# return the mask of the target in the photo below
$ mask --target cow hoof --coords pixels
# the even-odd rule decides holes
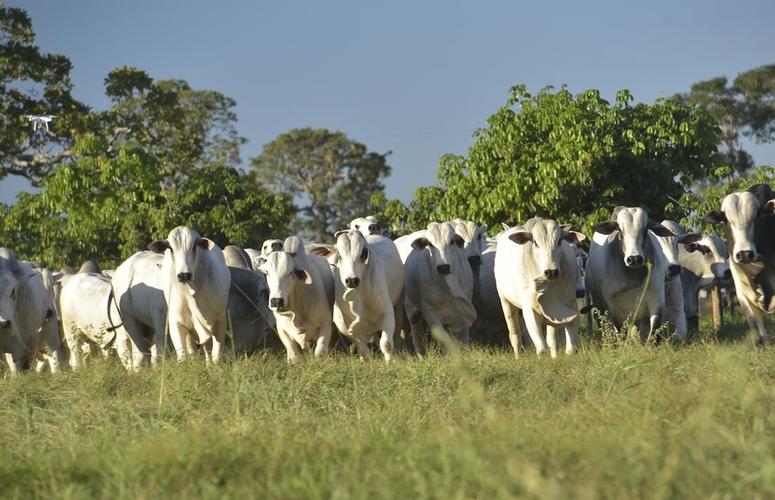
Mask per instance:
[[[763,349],[765,345],[765,338],[762,336],[758,336],[755,342],[755,346],[759,349]]]

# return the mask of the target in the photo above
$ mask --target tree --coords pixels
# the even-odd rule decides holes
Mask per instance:
[[[76,133],[94,126],[94,120],[87,107],[74,99],[71,94],[72,84],[70,79],[71,63],[65,56],[42,53],[34,44],[34,35],[31,20],[23,9],[5,7],[0,1],[0,180],[7,175],[18,175],[26,178],[37,186],[53,167],[72,159],[71,147]],[[56,115],[49,132],[42,129],[35,133],[25,115]]]
[[[695,180],[705,178],[713,169],[717,140],[717,129],[711,117],[699,107],[682,104],[674,99],[661,99],[652,104],[632,104],[633,97],[625,90],[618,92],[614,105],[601,98],[597,90],[589,90],[574,96],[564,87],[554,93],[549,86],[532,96],[523,85],[512,87],[508,102],[488,119],[488,126],[475,132],[476,141],[465,156],[448,155],[442,158],[438,174],[440,185],[434,193],[420,192],[423,199],[416,202],[439,219],[460,216],[496,227],[502,221],[523,222],[534,215],[547,216],[589,231],[594,222],[606,219],[615,205],[646,205],[655,219],[664,215],[664,206],[672,198],[679,199]]]
[[[702,106],[715,120],[721,131],[719,138],[723,148],[719,164],[729,164],[740,174],[754,165],[752,157],[740,145],[741,136],[751,137],[758,142],[771,142],[775,137],[775,65],[766,65],[739,74],[731,84],[725,76],[721,76],[693,84],[689,93],[676,95],[683,102]]]
[[[260,154],[251,160],[255,181],[276,192],[292,197],[299,205],[294,229],[321,241],[355,217],[369,213],[371,196],[384,191],[382,179],[390,174],[390,168],[385,161],[388,154],[380,154],[368,151],[365,145],[351,140],[343,133],[320,129],[303,128],[291,130],[278,136],[275,140],[265,146]]]
[[[158,163],[164,175],[165,188],[174,190],[194,169],[213,163],[236,166],[240,163],[239,147],[246,141],[237,134],[236,126],[235,101],[215,91],[192,89],[184,80],[165,80],[155,81],[145,72],[136,68],[124,66],[111,71],[105,80],[106,95],[112,100],[112,107],[100,115],[101,127],[121,140],[121,146],[140,147]]]
[[[19,255],[51,267],[77,264],[88,259],[96,259],[108,267],[116,265],[135,252],[144,249],[151,240],[165,237],[171,228],[181,224],[190,225],[222,246],[230,243],[258,247],[264,239],[285,233],[293,210],[289,200],[257,187],[232,167],[213,163],[193,170],[176,191],[158,189],[164,175],[157,161],[140,148],[107,152],[110,146],[100,136],[85,136],[73,147],[78,161],[60,166],[44,181],[40,194],[23,194],[15,205],[4,208],[0,225],[0,238]]]

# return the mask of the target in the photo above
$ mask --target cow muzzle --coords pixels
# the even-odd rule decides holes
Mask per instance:
[[[448,264],[441,264],[436,266],[437,272],[441,275],[449,275],[451,272],[451,266]]]
[[[378,235],[380,234],[379,230],[379,226],[375,224],[370,224],[368,227],[368,231],[370,235]]]
[[[360,283],[360,279],[357,277],[347,277],[349,278],[345,278],[345,284],[348,288],[353,289],[358,287]]]
[[[553,268],[552,269],[548,269],[544,271],[544,277],[548,280],[554,280],[558,278],[559,276],[559,269]]]
[[[625,258],[625,264],[629,267],[639,267],[643,265],[645,261],[644,257],[640,255],[630,255]]]
[[[177,280],[181,283],[187,283],[191,281],[192,277],[192,273],[188,272],[182,272],[177,274]]]
[[[284,298],[280,297],[274,297],[269,299],[269,304],[272,309],[280,310],[284,309],[285,305],[285,303]]]
[[[735,260],[739,263],[745,264],[755,261],[755,253],[751,250],[744,250],[742,251],[738,251],[735,255]]]

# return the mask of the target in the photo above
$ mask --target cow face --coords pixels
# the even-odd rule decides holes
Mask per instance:
[[[586,239],[583,234],[571,230],[571,225],[559,225],[556,221],[536,218],[527,222],[523,228],[508,236],[510,240],[520,245],[532,245],[534,261],[537,267],[538,279],[553,280],[560,276],[561,249],[562,242],[578,243]]]
[[[731,254],[734,261],[740,264],[747,264],[760,259],[754,243],[754,222],[759,212],[759,202],[754,194],[747,192],[740,192],[727,195],[722,202],[722,210],[708,213],[703,220],[709,223],[724,223],[728,234],[732,238],[733,246]]]
[[[481,257],[482,253],[487,247],[487,243],[485,234],[488,227],[487,225],[480,226],[473,222],[460,219],[456,219],[451,221],[456,233],[463,239],[465,256],[474,271],[478,270],[481,265]]]
[[[375,216],[368,216],[355,219],[349,223],[349,229],[352,230],[361,232],[364,236],[375,235],[382,235],[382,230]]]
[[[731,273],[728,261],[728,252],[726,244],[720,237],[714,234],[709,234],[704,236],[698,241],[684,246],[686,251],[694,254],[698,258],[692,258],[686,262],[693,273],[705,279],[716,279],[718,280],[731,278]]]
[[[464,241],[455,231],[453,225],[449,223],[437,223],[433,222],[428,225],[424,236],[416,239],[411,243],[414,249],[422,250],[427,248],[430,252],[433,270],[440,275],[449,275],[454,272],[455,253],[461,253],[464,246]]]
[[[273,252],[282,250],[283,246],[283,242],[278,239],[270,239],[264,241],[261,248],[261,255],[266,256]]]
[[[149,244],[149,249],[157,253],[164,253],[166,258],[171,259],[172,273],[180,283],[190,285],[195,282],[196,277],[194,273],[197,261],[201,252],[208,252],[216,246],[211,240],[202,237],[193,229],[183,226],[179,226],[172,230],[165,241],[155,241]]]
[[[290,253],[283,251],[275,251],[266,256],[265,261],[258,267],[259,271],[265,274],[269,293],[269,305],[270,309],[280,312],[292,306],[291,301],[293,287],[298,283],[303,283],[308,285],[312,283],[312,278],[310,274],[307,270],[299,268],[296,264],[296,259]]]
[[[337,266],[339,270],[339,277],[345,287],[349,289],[355,289],[360,285],[366,273],[370,257],[370,252],[367,241],[360,231],[352,230],[341,231],[336,233],[336,250],[338,254]]]
[[[620,207],[614,209],[610,221],[598,224],[594,227],[595,232],[606,235],[619,231],[624,263],[627,267],[636,268],[643,266],[646,262],[645,244],[647,236],[646,231],[651,230],[657,237],[669,237],[674,235],[670,230],[661,225],[649,220],[646,210],[640,207]]]
[[[19,301],[19,295],[24,293],[24,285],[27,281],[36,276],[36,273],[23,268],[15,258],[3,259],[3,268],[0,272],[0,336],[7,340],[10,338],[17,338],[16,331],[17,324],[16,321],[17,302]]]
[[[669,281],[681,274],[681,266],[679,262],[679,245],[683,245],[688,250],[691,245],[696,245],[696,243],[702,236],[697,233],[691,233],[679,236],[665,236],[661,237],[655,236],[653,238],[658,246],[668,265],[666,273],[665,280]]]

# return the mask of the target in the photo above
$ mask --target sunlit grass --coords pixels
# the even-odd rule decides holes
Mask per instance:
[[[749,341],[734,343],[707,335],[691,346],[602,346],[584,341],[579,355],[554,360],[528,353],[516,361],[507,350],[472,349],[454,357],[432,354],[422,361],[402,356],[389,366],[377,358],[365,364],[343,353],[289,367],[279,352],[238,359],[224,366],[206,369],[202,359],[128,374],[116,363],[97,360],[81,371],[56,376],[32,374],[0,381],[0,482],[3,497],[140,497],[397,498],[501,498],[518,496],[540,498],[771,498],[775,496],[775,349],[755,350]],[[164,396],[158,397],[163,375]]]

